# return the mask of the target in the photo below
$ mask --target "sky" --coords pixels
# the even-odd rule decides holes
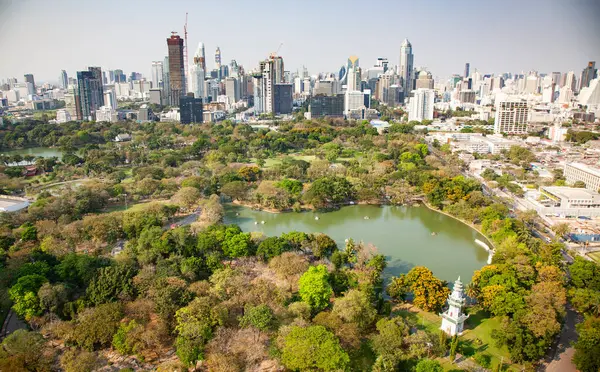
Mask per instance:
[[[454,73],[463,74],[465,61],[482,73],[575,71],[577,77],[588,61],[594,60],[600,63],[600,0],[382,0],[376,1],[354,0],[209,0],[0,0],[0,79],[15,77],[21,82],[25,73],[33,73],[37,83],[43,81],[56,82],[62,68],[71,76],[89,66],[100,66],[104,69],[123,69],[128,76],[131,71],[140,72],[150,79],[151,61],[163,59],[167,53],[166,38],[175,30],[183,37],[183,25],[188,11],[188,37],[190,62],[200,41],[204,42],[208,69],[214,68],[214,51],[219,45],[224,64],[234,59],[248,71],[253,69],[282,43],[279,53],[283,58],[286,70],[295,71],[305,65],[310,73],[337,72],[350,55],[358,55],[362,69],[372,66],[378,57],[387,57],[391,65],[399,64],[399,49],[404,38],[408,38],[413,46],[414,66],[427,68],[436,77],[444,78]]]

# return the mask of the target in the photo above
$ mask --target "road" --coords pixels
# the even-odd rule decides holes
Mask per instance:
[[[11,309],[7,316],[0,332],[0,341],[15,331],[19,329],[27,329],[27,324],[20,319],[18,317]]]
[[[579,315],[568,305],[565,319],[565,323],[561,331],[559,341],[553,356],[547,358],[545,363],[537,370],[541,372],[576,372],[577,370],[572,360],[575,351],[573,345],[571,344],[577,340],[577,335],[575,327],[579,320]]]

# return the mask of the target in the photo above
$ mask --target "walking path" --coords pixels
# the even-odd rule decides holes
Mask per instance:
[[[551,358],[547,358],[545,363],[538,369],[541,372],[576,372],[577,370],[572,360],[575,350],[571,344],[577,340],[577,335],[575,326],[579,321],[580,316],[568,305],[565,319],[565,323],[561,331],[559,341],[553,356]]]
[[[27,324],[20,319],[12,310],[10,310],[4,322],[0,331],[0,341],[15,331],[19,329],[27,329]]]

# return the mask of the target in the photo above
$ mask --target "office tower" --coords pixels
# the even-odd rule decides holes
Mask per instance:
[[[227,65],[221,65],[219,70],[218,73],[218,78],[220,79],[224,79],[229,76],[229,66]]]
[[[525,101],[509,101],[505,99],[503,100],[497,100],[496,107],[496,113],[494,127],[494,132],[497,134],[505,133],[510,134],[527,134],[527,125],[529,112],[527,102]]]
[[[585,87],[589,87],[591,81],[597,77],[597,71],[595,67],[595,61],[589,61],[587,67],[583,69],[581,76],[580,83],[580,90]]]
[[[383,70],[383,72],[386,72],[388,68],[389,62],[387,58],[379,57],[378,58],[376,62],[375,67],[381,67]]]
[[[408,39],[405,39],[402,44],[400,50],[400,63],[398,69],[398,73],[402,79],[402,84],[403,90],[408,97],[413,89],[412,75],[413,73],[413,59],[412,46]]]
[[[312,118],[329,117],[343,117],[344,113],[344,109],[345,95],[341,94],[332,96],[322,95],[317,95],[311,98],[310,101],[309,110]]]
[[[218,70],[220,70],[221,66],[221,52],[219,47],[216,48],[215,57],[215,68]]]
[[[344,96],[344,115],[349,116],[352,111],[359,110],[365,107],[364,102],[364,93],[360,91],[353,91],[347,90]]]
[[[109,89],[104,92],[104,105],[110,107],[114,110],[118,109],[117,108],[117,104],[116,93],[114,90]]]
[[[193,97],[191,93],[185,96],[181,96],[179,100],[180,116],[180,122],[183,124],[202,123],[203,119],[203,108],[202,99]]]
[[[539,90],[539,80],[540,80],[537,74],[531,74],[526,78],[525,85],[525,93],[532,94],[537,94]]]
[[[93,120],[95,113],[100,107],[104,106],[104,100],[102,78],[101,69],[98,67],[91,67],[86,71],[77,71],[77,78],[76,104],[77,118],[79,120]]]
[[[418,121],[429,120],[433,120],[433,112],[435,95],[435,91],[431,89],[420,88],[413,91],[413,95],[409,101],[409,116],[408,120],[411,121],[415,120]]]
[[[577,90],[577,80],[573,71],[569,71],[566,76],[565,82],[564,86],[569,88],[572,92],[576,92]]]
[[[434,87],[434,81],[430,72],[423,70],[419,72],[418,77],[416,80],[415,85],[415,89],[423,88],[428,89],[433,89]]]
[[[103,83],[104,85],[108,84],[107,75],[106,77],[106,72],[104,71],[102,71],[102,77]]]
[[[134,81],[138,81],[142,79],[143,77],[141,73],[135,72],[131,72],[129,80],[133,82]]]
[[[35,83],[33,74],[25,74],[24,77],[24,79],[26,83],[30,83],[33,87],[34,93],[35,91]]]
[[[115,83],[122,83],[126,82],[126,76],[123,72],[123,70],[117,69],[115,71],[114,69],[115,79]]]
[[[467,78],[469,77],[470,73],[470,63],[466,63],[465,66],[464,77]]]
[[[232,77],[227,77],[225,80],[225,88],[226,96],[228,97],[230,104],[232,104],[239,101],[239,88],[238,81],[236,78]]]
[[[144,104],[140,106],[138,113],[138,122],[145,122],[152,121],[154,117],[152,110],[145,104]]]
[[[292,112],[293,101],[292,92],[292,84],[274,84],[274,112],[277,114],[291,114]]]
[[[561,79],[561,73],[559,72],[552,72],[551,77],[553,83],[557,86],[559,86]]]
[[[177,34],[173,33],[171,37],[167,39],[169,63],[169,68],[170,104],[174,106],[178,106],[180,97],[186,92],[185,77],[185,71],[183,51],[184,40]]]
[[[114,84],[115,82],[115,74],[114,70],[109,70],[108,73],[108,83],[110,84]]]
[[[68,76],[65,70],[62,70],[59,79],[59,84],[61,88],[66,89],[67,89],[68,85]]]
[[[280,56],[273,56],[272,54],[271,58],[273,62],[274,70],[274,84],[280,84],[285,83],[284,74],[284,65],[283,58]]]
[[[151,88],[149,92],[149,101],[151,104],[162,105],[163,101],[162,100],[162,90],[158,88]]]
[[[582,88],[579,94],[578,98],[579,104],[587,106],[600,106],[600,79],[597,78],[590,81],[589,86]]]
[[[151,80],[153,88],[162,88],[163,82],[163,77],[164,73],[163,66],[163,62],[161,61],[153,61],[152,63],[151,76]]]

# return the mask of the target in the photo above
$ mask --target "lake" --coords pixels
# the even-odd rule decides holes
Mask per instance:
[[[46,158],[55,157],[62,158],[62,152],[59,148],[41,147],[36,147],[32,148],[28,148],[9,150],[0,150],[0,154],[7,155],[13,155],[17,154],[22,155],[32,155],[38,157],[42,157]]]
[[[469,283],[474,271],[486,265],[488,257],[487,251],[475,243],[475,239],[487,241],[482,235],[459,221],[424,207],[378,206],[357,205],[343,207],[336,211],[324,213],[313,212],[273,214],[235,205],[229,204],[225,206],[225,224],[238,224],[243,231],[248,232],[258,231],[268,236],[274,236],[295,230],[310,233],[320,232],[328,235],[335,240],[340,248],[345,247],[345,239],[350,238],[375,245],[380,253],[388,258],[388,266],[383,274],[386,278],[408,272],[413,266],[425,266],[432,270],[435,276],[452,283],[460,276],[463,283]]]

